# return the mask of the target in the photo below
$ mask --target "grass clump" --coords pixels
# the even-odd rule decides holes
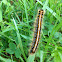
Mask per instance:
[[[37,0],[38,1],[32,0],[1,0],[0,3],[0,62],[9,62],[7,61],[12,62],[62,62],[62,57],[61,59],[62,55],[62,19],[61,21],[62,17],[62,1],[60,0],[39,0],[41,1]],[[45,13],[43,21],[42,30],[41,37],[39,45],[38,50],[34,55],[30,55],[29,53],[30,43],[32,42],[31,40],[33,31],[32,29],[34,28],[33,25],[34,22],[37,14],[38,9],[42,9],[45,10]]]

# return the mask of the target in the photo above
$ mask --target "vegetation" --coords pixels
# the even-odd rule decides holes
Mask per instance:
[[[0,62],[62,62],[62,19],[61,21],[62,17],[62,0],[39,0],[41,1],[37,0],[38,1],[34,0],[0,0]],[[32,41],[31,40],[33,36],[32,35],[34,26],[33,25],[34,21],[35,21],[38,9],[42,9],[45,10],[45,13],[42,25],[42,28],[41,37],[38,49],[36,53],[32,55],[29,54],[29,50],[31,45],[30,45]]]

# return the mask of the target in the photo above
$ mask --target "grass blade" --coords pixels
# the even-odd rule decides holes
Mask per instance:
[[[53,10],[47,6],[46,5],[46,9],[51,13],[52,13],[52,15],[56,18],[58,18],[56,19],[60,21],[62,19],[54,12],[53,11]],[[42,6],[43,4],[41,1],[37,0]],[[46,2],[46,4],[47,4],[47,3]],[[45,9],[45,8],[44,7],[44,9]]]
[[[27,20],[27,24],[29,24],[28,19],[28,17],[26,5],[26,0],[23,0],[24,5],[25,9],[26,16]]]
[[[4,34],[0,32],[0,35],[2,35],[12,41],[16,41],[13,39],[12,39]]]
[[[40,51],[40,62],[43,62],[43,51]]]
[[[18,39],[18,44],[19,42],[18,46],[20,46],[20,48],[25,59],[26,61],[26,56],[25,56],[23,48],[22,43],[19,32],[17,25],[13,17],[13,20],[15,27]]]
[[[5,62],[9,62],[7,61],[12,62],[16,62],[9,59],[6,59],[0,56],[0,60],[4,61]]]
[[[35,56],[35,54],[32,55],[30,54],[27,60],[27,62],[34,62]]]
[[[2,20],[2,3],[0,3],[0,23]]]

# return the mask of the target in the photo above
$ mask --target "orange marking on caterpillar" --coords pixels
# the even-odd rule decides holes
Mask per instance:
[[[42,21],[44,13],[44,11],[43,10],[39,10],[38,16],[36,20],[36,25],[34,33],[33,42],[30,50],[30,54],[33,53],[35,53],[39,43],[40,35],[41,31]]]

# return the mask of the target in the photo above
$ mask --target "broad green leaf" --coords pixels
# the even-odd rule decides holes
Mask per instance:
[[[19,58],[21,54],[21,53],[20,49],[16,49],[15,52],[16,59],[17,58]]]
[[[13,43],[9,43],[9,48],[13,51],[17,50],[16,49],[16,45]]]
[[[7,48],[6,51],[6,52],[10,54],[14,54],[14,53],[11,49]]]

